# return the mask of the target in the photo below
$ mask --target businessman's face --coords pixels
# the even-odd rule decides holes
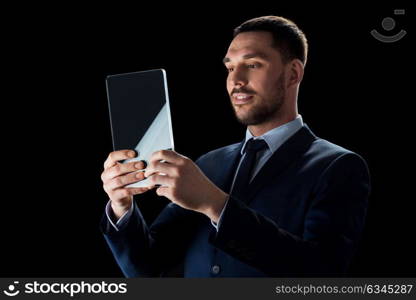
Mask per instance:
[[[271,33],[267,32],[259,31],[257,32],[246,32],[238,34],[231,43],[224,59],[224,63],[228,71],[227,84],[227,90],[230,96],[231,102],[238,120],[245,125],[256,125],[261,124],[279,116],[279,112],[285,100],[286,89],[285,88],[285,77],[284,66],[279,51],[273,47],[273,39]]]

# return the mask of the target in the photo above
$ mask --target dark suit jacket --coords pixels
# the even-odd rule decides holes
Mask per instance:
[[[207,217],[199,213],[184,209],[172,203],[168,204],[150,226],[146,224],[136,203],[132,216],[126,225],[117,233],[104,216],[101,226],[106,240],[126,277],[168,276],[170,270],[181,264],[184,277],[236,277],[323,276],[340,275],[346,271],[356,248],[364,225],[370,186],[367,165],[359,155],[315,136],[305,125],[280,147],[258,173],[249,186],[249,192],[244,199],[230,197],[217,232]],[[211,181],[228,193],[239,159],[242,142],[209,152],[198,159],[196,163]]]

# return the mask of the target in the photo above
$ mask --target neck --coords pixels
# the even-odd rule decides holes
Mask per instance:
[[[274,128],[281,126],[289,122],[294,120],[297,116],[297,112],[294,113],[280,118],[278,118],[259,124],[253,125],[249,125],[248,128],[253,136],[260,136]]]

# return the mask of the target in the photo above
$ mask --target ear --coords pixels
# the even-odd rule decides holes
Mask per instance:
[[[295,59],[288,63],[288,86],[299,85],[303,78],[304,72],[304,65],[299,59]]]

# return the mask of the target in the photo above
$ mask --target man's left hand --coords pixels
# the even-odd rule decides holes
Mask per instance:
[[[162,150],[153,153],[144,175],[148,177],[149,183],[154,186],[160,185],[156,191],[159,196],[164,196],[171,201],[184,208],[200,212],[206,215],[213,221],[217,223],[220,214],[229,196],[207,178],[193,161],[186,157],[170,150]]]

